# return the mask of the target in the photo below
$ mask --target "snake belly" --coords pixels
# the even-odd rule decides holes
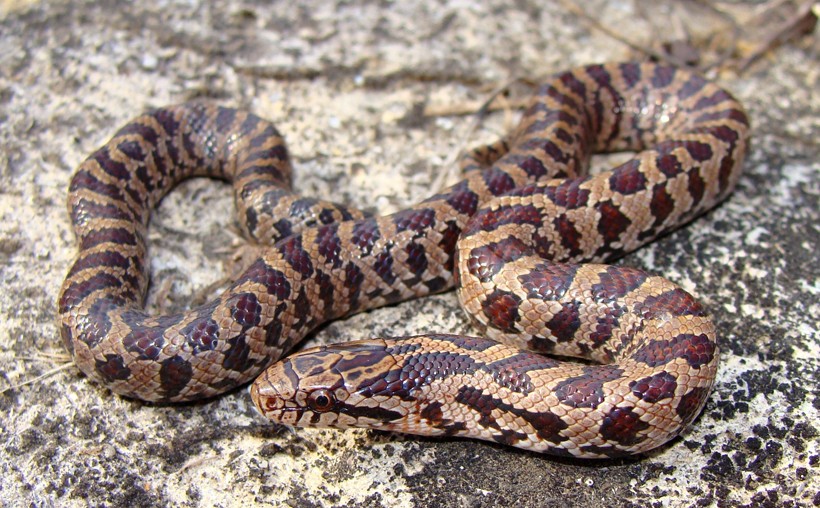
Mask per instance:
[[[370,427],[418,434],[467,436],[560,455],[606,458],[649,450],[674,437],[700,412],[714,380],[719,356],[714,324],[693,297],[670,282],[631,268],[585,263],[617,258],[699,215],[727,196],[738,180],[750,126],[742,107],[724,90],[691,73],[656,64],[625,63],[589,66],[559,74],[538,89],[517,128],[501,141],[474,151],[462,161],[466,178],[437,195],[389,217],[370,217],[343,206],[291,194],[290,166],[284,142],[272,125],[246,112],[197,103],[161,108],[131,121],[78,168],[69,187],[69,211],[81,249],[61,289],[58,306],[62,338],[81,371],[118,394],[150,401],[173,402],[211,397],[258,377],[250,392],[261,413],[276,421],[299,426]],[[149,316],[140,308],[147,288],[146,237],[150,210],[178,181],[198,174],[232,181],[241,227],[253,241],[272,244],[221,296],[195,309],[173,315]],[[306,350],[267,368],[320,324],[345,315],[449,289],[456,284],[464,306],[486,338],[445,335],[370,340]],[[635,157],[615,169],[591,176],[584,174],[591,152],[636,151]],[[584,363],[558,361],[532,351],[587,359]]]

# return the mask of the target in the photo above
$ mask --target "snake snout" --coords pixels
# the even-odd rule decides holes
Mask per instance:
[[[252,384],[249,389],[252,400],[260,412],[268,418],[274,420],[281,420],[282,413],[287,411],[289,402],[293,401],[298,389],[291,383],[289,378],[284,373],[283,361],[269,367]]]

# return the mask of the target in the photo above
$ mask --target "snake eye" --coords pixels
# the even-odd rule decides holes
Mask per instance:
[[[312,391],[308,396],[307,401],[310,408],[318,412],[326,412],[333,408],[336,401],[335,397],[329,390],[323,389]]]

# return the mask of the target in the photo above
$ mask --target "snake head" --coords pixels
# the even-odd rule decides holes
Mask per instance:
[[[293,355],[272,365],[252,384],[250,391],[252,399],[260,412],[274,422],[297,427],[333,427],[340,428],[363,427],[389,427],[389,421],[402,418],[401,413],[376,406],[372,398],[361,392],[362,386],[368,386],[384,372],[390,372],[397,362],[382,340],[377,339],[308,349]]]

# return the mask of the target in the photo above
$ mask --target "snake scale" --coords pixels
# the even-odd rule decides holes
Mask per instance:
[[[158,109],[134,119],[79,166],[69,186],[68,209],[81,249],[60,291],[58,308],[62,339],[80,369],[89,377],[123,396],[158,402],[178,402],[214,396],[256,378],[250,393],[262,415],[293,426],[364,427],[428,435],[467,436],[558,455],[588,458],[619,456],[647,451],[678,435],[704,407],[720,358],[714,324],[694,297],[666,280],[628,267],[588,264],[616,258],[693,219],[727,196],[738,180],[750,127],[742,106],[724,90],[694,74],[658,64],[625,63],[588,66],[560,73],[538,88],[516,129],[497,143],[472,151],[462,162],[465,179],[415,206],[386,217],[368,217],[354,209],[293,194],[290,190],[291,168],[284,142],[271,124],[247,112],[195,102]],[[147,288],[146,239],[150,210],[178,181],[198,174],[232,181],[241,225],[250,240],[271,245],[220,297],[188,312],[155,317],[141,310]],[[484,337],[437,335],[368,340],[309,349],[271,365],[320,324],[345,315],[449,289],[453,287]],[[610,171],[585,174],[591,152],[636,151],[633,158]]]

